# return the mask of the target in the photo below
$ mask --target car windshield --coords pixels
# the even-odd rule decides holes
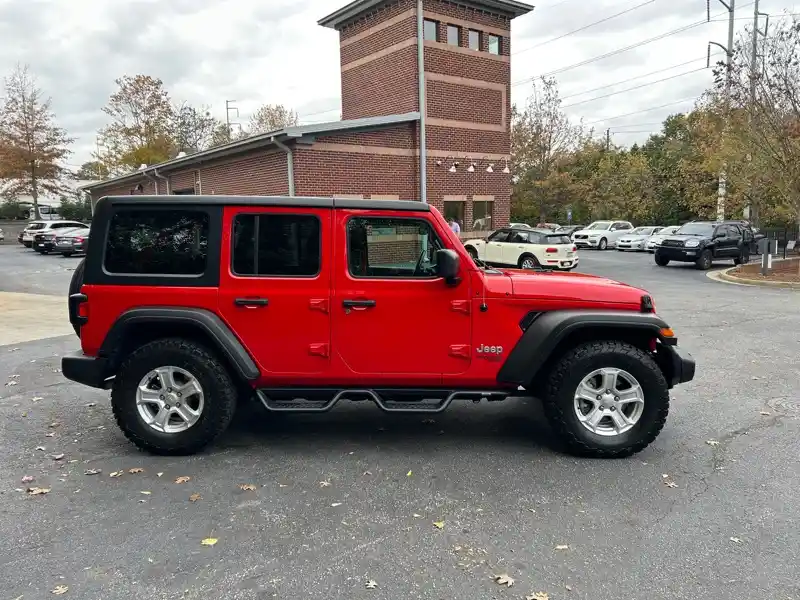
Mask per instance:
[[[681,227],[675,234],[682,235],[707,236],[712,236],[714,229],[714,225],[709,223],[689,223]]]
[[[678,226],[671,226],[663,229],[658,233],[659,236],[670,235],[675,233],[679,228]]]
[[[652,227],[639,227],[634,229],[631,233],[633,236],[633,234],[640,235],[652,235],[654,228]]]
[[[612,222],[606,221],[598,221],[593,223],[586,227],[587,230],[606,230],[610,229]]]

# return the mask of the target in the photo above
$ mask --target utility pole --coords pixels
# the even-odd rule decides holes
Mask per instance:
[[[610,133],[611,129],[609,127],[606,131],[606,151],[609,151],[610,149]]]
[[[750,72],[750,97],[751,109],[748,113],[748,119],[752,128],[752,113],[756,100],[756,87],[757,79],[760,74],[758,66],[758,37],[760,35],[766,38],[768,29],[769,17],[767,13],[759,12],[759,0],[755,0],[754,9]],[[753,202],[757,193],[757,187],[751,182],[750,186],[749,201],[746,211],[745,217],[749,219],[755,226],[758,226],[759,218],[758,202]],[[765,26],[763,32],[759,28],[759,16],[765,16]]]
[[[730,98],[732,82],[732,68],[733,48],[734,22],[735,0],[729,0],[730,5],[723,0],[717,0],[729,11],[728,38],[728,42],[726,47],[716,42],[709,42],[708,53],[707,66],[710,66],[710,46],[715,45],[725,51],[726,57],[726,77],[724,97],[725,127],[727,128],[730,115]],[[724,221],[725,213],[725,206],[727,193],[726,164],[723,164],[719,174],[718,185],[717,212],[717,221]],[[710,0],[707,0],[707,18],[710,23]]]
[[[240,117],[238,108],[233,105],[237,100],[226,100],[226,120],[228,142],[229,140],[230,142],[232,137],[231,132],[231,124],[237,124],[230,121],[230,115],[231,111],[236,111],[236,118]]]

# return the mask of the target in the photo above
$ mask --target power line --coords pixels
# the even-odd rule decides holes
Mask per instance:
[[[655,2],[655,0],[647,0],[647,1],[610,16],[604,18],[558,36],[544,41],[529,47],[528,48],[511,53],[511,56],[515,56],[556,41],[577,33],[584,31],[590,28],[639,9]]]
[[[587,59],[583,61],[545,73],[514,82],[510,85],[513,87],[533,81],[540,78],[558,74],[619,54],[635,49],[659,40],[667,38],[703,25],[707,24],[708,20],[702,20],[688,24],[664,33],[613,51]],[[752,2],[741,7],[742,8],[754,4]],[[720,16],[725,13],[718,13],[715,17]]]
[[[696,100],[698,96],[693,96],[691,97],[685,98],[661,105],[627,113],[601,119],[584,124],[587,125],[591,125],[610,121],[635,115],[649,112],[663,108],[690,101]]]
[[[626,89],[613,92],[600,96],[587,99],[562,106],[564,109],[592,102],[620,94],[644,88],[663,82],[679,78],[691,74],[706,70],[706,67],[699,68],[656,80]]]

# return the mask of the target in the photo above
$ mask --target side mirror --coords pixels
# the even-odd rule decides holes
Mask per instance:
[[[460,260],[458,255],[455,251],[448,249],[441,249],[436,252],[436,272],[437,276],[444,278],[448,285],[456,285],[460,281],[458,277],[460,266]]]

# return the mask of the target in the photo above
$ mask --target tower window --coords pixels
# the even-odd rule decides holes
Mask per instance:
[[[468,36],[468,40],[469,48],[473,50],[480,50],[480,32],[475,30],[469,30]]]
[[[447,25],[447,44],[457,46],[459,45],[459,27],[454,25]]]
[[[501,37],[494,35],[488,35],[488,49],[489,53],[497,55],[501,55]]]
[[[436,21],[425,19],[423,29],[424,39],[431,41],[438,41],[438,24]]]

